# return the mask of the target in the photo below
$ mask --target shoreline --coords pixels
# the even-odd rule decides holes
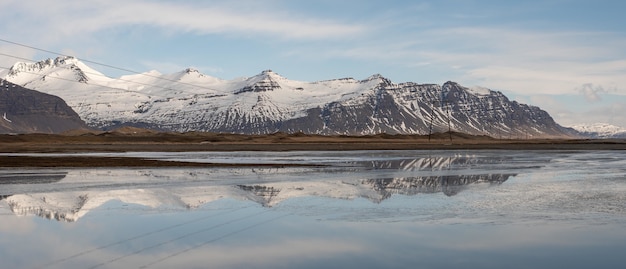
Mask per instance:
[[[440,144],[432,143],[394,142],[372,142],[332,143],[225,143],[203,144],[181,143],[142,143],[88,144],[29,144],[11,145],[1,144],[0,153],[86,153],[95,152],[99,153],[142,152],[210,152],[245,151],[348,151],[371,150],[626,150],[626,142],[601,142],[554,141],[530,142],[516,141],[514,142],[466,143],[461,142],[445,143]]]
[[[626,139],[577,139],[555,138],[531,139],[500,139],[484,136],[475,136],[459,133],[434,133],[430,139],[428,135],[390,135],[384,134],[365,136],[335,136],[309,135],[300,133],[292,134],[279,133],[266,135],[248,135],[213,133],[163,133],[147,131],[124,133],[115,132],[93,133],[85,133],[76,135],[36,134],[0,135],[0,153],[70,153],[93,152],[160,152],[209,151],[301,151],[370,150],[394,150],[477,149],[502,149],[517,150],[534,149],[557,150],[590,150],[603,149],[626,150]]]
[[[549,139],[507,140],[453,133],[450,141],[450,134],[434,134],[429,142],[428,136],[412,135],[337,136],[328,136],[297,134],[246,135],[199,133],[182,134],[176,133],[112,133],[94,134],[90,133],[79,135],[56,135],[42,134],[0,135],[0,153],[94,153],[137,152],[185,152],[252,151],[348,151],[371,150],[583,150],[626,150],[626,139]],[[0,166],[5,168],[38,167],[152,167],[219,167],[270,166],[274,167],[293,166],[293,164],[225,164],[182,162],[123,157],[67,156],[48,157],[26,156],[0,156]]]
[[[0,168],[95,168],[112,168],[116,167],[125,168],[145,168],[149,167],[153,168],[164,167],[195,167],[199,168],[204,167],[220,167],[224,168],[231,167],[266,167],[270,168],[311,166],[312,165],[289,164],[280,164],[228,163],[207,163],[178,161],[158,160],[148,159],[133,157],[108,157],[86,156],[55,156],[51,157],[37,156],[0,156]]]

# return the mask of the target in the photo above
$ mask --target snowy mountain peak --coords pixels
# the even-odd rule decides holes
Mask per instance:
[[[361,81],[365,82],[379,80],[389,80],[380,74],[374,74],[370,76],[363,80]]]
[[[15,76],[22,72],[38,72],[46,69],[50,69],[55,67],[72,66],[76,66],[79,64],[79,60],[74,57],[70,56],[61,56],[54,59],[48,58],[48,59],[33,63],[18,62],[11,67],[9,73],[10,76]]]
[[[270,69],[262,71],[259,75],[258,75],[254,77],[260,77],[264,79],[277,80],[287,80],[286,78],[273,71]]]
[[[14,83],[25,86],[29,82],[38,79],[44,80],[51,76],[62,80],[71,79],[82,83],[86,83],[91,80],[99,81],[108,80],[106,76],[99,72],[89,67],[76,58],[71,56],[61,56],[54,59],[49,58],[41,61],[32,63],[18,62],[11,67],[6,75],[6,79],[10,80]],[[62,73],[68,73],[72,75],[65,75]]]
[[[278,81],[287,81],[287,79],[268,69],[263,71],[259,74],[255,76],[251,77],[246,80],[246,85],[236,91],[235,90],[235,94],[240,94],[246,92],[264,92],[276,90],[282,88]]]
[[[195,69],[196,68],[188,67],[190,68],[186,68],[184,71],[185,73],[190,74],[195,73],[200,74],[199,70]]]
[[[56,66],[65,65],[69,65],[71,64],[76,65],[80,63],[80,61],[76,58],[72,56],[60,56],[56,58],[55,57],[54,64]],[[50,61],[50,59],[47,60]]]
[[[461,87],[461,85],[456,82],[452,81],[448,81],[443,84],[442,88],[447,89],[445,88],[450,88]]]
[[[376,73],[378,74],[374,74],[365,79],[366,80],[372,80],[381,79],[385,79],[384,76],[380,75],[382,74]]]
[[[389,79],[385,77],[380,74],[374,74],[365,79],[360,81],[361,83],[365,84],[373,82],[375,82],[381,87],[386,87],[394,85],[394,83]]]
[[[613,125],[606,123],[596,123],[594,124],[581,124],[572,126],[570,127],[574,129],[582,134],[591,138],[626,138],[626,128],[621,127]]]
[[[202,73],[197,69],[192,67],[189,67],[179,72],[177,76],[176,76],[178,80],[192,79],[203,78],[208,77],[208,76]]]

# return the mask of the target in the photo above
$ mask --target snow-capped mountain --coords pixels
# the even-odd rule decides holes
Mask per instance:
[[[202,74],[191,68],[172,74],[163,74],[153,71],[110,79],[73,57],[61,57],[35,63],[18,63],[0,75],[10,81],[25,87],[62,97],[91,127],[107,129],[123,126],[132,126],[171,131],[204,131],[253,134],[275,133],[273,132],[360,135],[381,133],[398,134],[425,134],[450,130],[472,134],[505,137],[549,137],[572,135],[571,131],[555,123],[548,113],[538,108],[511,101],[501,93],[483,88],[467,88],[451,81],[442,85],[407,83],[394,83],[380,75],[374,75],[362,80],[347,78],[313,82],[289,80],[268,69],[252,77],[224,80]]]
[[[605,123],[595,123],[597,124],[575,125],[570,127],[574,129],[586,137],[593,138],[626,138],[626,128],[624,128]]]

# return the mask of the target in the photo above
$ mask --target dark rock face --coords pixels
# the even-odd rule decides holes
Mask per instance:
[[[281,87],[279,83],[274,80],[271,75],[273,71],[269,70],[267,70],[262,72],[261,77],[262,75],[262,79],[256,82],[251,85],[245,86],[239,90],[234,93],[236,94],[240,94],[246,92],[262,92],[275,90],[280,88]]]
[[[87,128],[86,124],[81,120],[77,113],[73,110],[59,97],[27,89],[4,80],[0,80],[0,117],[0,133],[59,133],[70,130],[75,129]]]

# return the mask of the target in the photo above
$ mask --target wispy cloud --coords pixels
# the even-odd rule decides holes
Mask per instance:
[[[354,47],[326,51],[327,57],[341,57],[393,63],[417,70],[426,70],[435,68],[448,71],[448,79],[467,84],[478,84],[489,88],[504,89],[512,92],[530,94],[544,93],[557,94],[576,94],[582,86],[591,83],[597,87],[614,90],[615,94],[626,94],[626,75],[626,55],[622,49],[626,43],[626,38],[610,33],[572,32],[562,32],[499,27],[500,26],[483,26],[481,27],[460,27],[440,28],[394,36],[377,42],[366,42]]]
[[[595,86],[591,83],[586,83],[581,86],[579,90],[580,92],[588,102],[597,102],[601,100],[601,94],[606,93],[606,91],[600,86]]]
[[[10,1],[4,4],[4,8],[15,12],[10,22],[11,26],[17,28],[39,29],[37,34],[47,34],[49,38],[68,38],[92,34],[105,30],[114,30],[118,28],[132,26],[142,26],[155,27],[176,32],[192,32],[201,34],[226,33],[236,35],[272,36],[276,38],[313,40],[317,39],[336,38],[358,34],[365,30],[359,26],[307,16],[303,14],[291,14],[284,12],[272,12],[268,9],[250,10],[241,10],[234,7],[203,2],[169,2],[136,0],[134,1],[66,1],[53,4],[47,1]]]

